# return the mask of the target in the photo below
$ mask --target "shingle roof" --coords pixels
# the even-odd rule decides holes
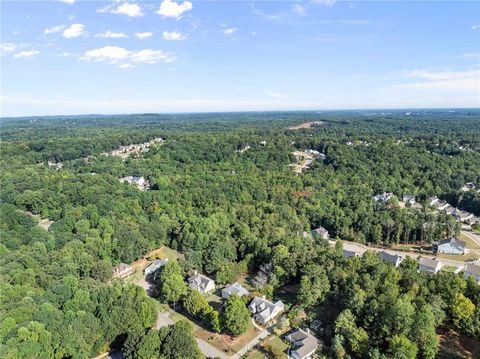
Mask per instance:
[[[239,296],[249,295],[247,294],[249,294],[248,290],[241,286],[240,284],[236,282],[224,288],[224,289],[221,291],[226,293],[229,295],[235,294]]]
[[[318,340],[314,336],[299,328],[297,328],[286,337],[288,341],[294,344],[293,352],[296,352],[299,357],[303,358],[310,354],[316,350],[318,346]]]
[[[480,275],[480,265],[478,265],[473,263],[469,263],[465,265],[465,272],[472,274],[479,275]]]

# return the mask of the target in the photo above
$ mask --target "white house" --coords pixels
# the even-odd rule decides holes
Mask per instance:
[[[471,276],[473,276],[480,285],[480,265],[478,264],[471,263],[467,263],[465,266],[463,274],[466,279],[470,277]]]
[[[440,270],[442,266],[441,262],[435,259],[430,258],[426,257],[421,257],[419,261],[419,271],[424,272],[431,274],[435,274]]]
[[[163,259],[165,260],[156,260],[149,264],[144,270],[145,275],[150,275],[157,271],[158,269],[162,267],[168,262],[168,258]]]
[[[265,299],[264,295],[263,297],[255,297],[250,304],[249,308],[254,317],[255,320],[263,325],[270,323],[276,316],[284,310],[284,304],[280,301],[273,303]]]
[[[227,299],[231,296],[230,295],[234,294],[240,297],[245,296],[249,294],[248,290],[243,287],[237,282],[236,282],[222,289],[222,298]]]
[[[204,275],[195,272],[193,276],[188,279],[188,281],[189,287],[200,292],[200,293],[205,294],[209,293],[215,290],[215,282],[210,278]]]
[[[325,228],[320,226],[320,227],[317,228],[312,230],[311,233],[312,237],[315,238],[329,239],[329,232]]]
[[[289,355],[294,359],[308,359],[313,358],[319,344],[317,338],[310,334],[309,328],[305,331],[299,328],[296,328],[284,338],[290,343]]]
[[[393,193],[389,193],[385,192],[383,194],[377,195],[373,197],[373,200],[376,202],[385,203],[389,201],[393,196]]]
[[[416,203],[416,199],[414,195],[412,195],[406,194],[408,195],[404,195],[402,201],[403,199],[403,201],[406,205],[407,203],[412,205]]]
[[[385,261],[392,263],[395,267],[398,267],[405,258],[404,256],[391,254],[385,251],[382,251],[380,254],[380,258]]]

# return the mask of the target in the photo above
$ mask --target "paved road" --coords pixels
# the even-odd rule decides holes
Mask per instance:
[[[195,338],[198,344],[200,351],[208,358],[212,357],[210,358],[218,357],[222,359],[230,359],[235,357],[233,356],[231,357],[226,355],[225,353],[219,350],[207,342],[197,337]]]

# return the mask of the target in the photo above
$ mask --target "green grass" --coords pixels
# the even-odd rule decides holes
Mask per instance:
[[[466,242],[466,247],[470,249],[475,249],[480,250],[480,246],[473,240],[465,234],[460,232],[459,239]]]
[[[450,266],[446,265],[442,267],[441,270],[446,272],[450,272],[452,273],[456,271],[457,269],[456,267],[452,266]]]

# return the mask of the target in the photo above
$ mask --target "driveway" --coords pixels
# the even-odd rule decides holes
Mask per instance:
[[[162,327],[175,324],[174,323],[174,321],[170,318],[168,313],[166,312],[158,312],[156,324],[155,328],[158,330],[159,329]]]

